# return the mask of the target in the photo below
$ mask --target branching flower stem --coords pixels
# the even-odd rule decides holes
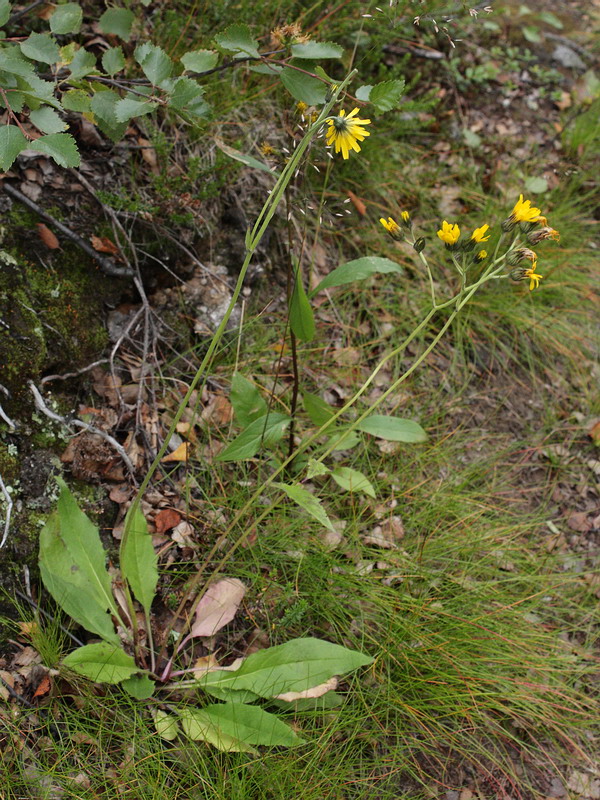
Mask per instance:
[[[255,252],[275,213],[283,197],[286,187],[293,177],[312,139],[321,128],[338,98],[353,77],[356,71],[352,71],[332,94],[331,99],[324,106],[315,122],[309,128],[276,182],[253,227],[246,235],[246,255],[238,276],[229,305],[213,337],[205,355],[175,415],[163,442],[139,488],[126,519],[121,546],[122,555],[129,536],[134,515],[149,484],[167,450],[170,441],[194,391],[210,366],[216,351],[226,329],[227,324],[240,295],[248,268]],[[165,643],[169,642],[170,630],[176,619],[182,614],[189,599],[198,586],[202,573],[198,573],[190,582],[188,590],[175,613],[169,630],[165,636]],[[159,655],[158,662],[167,648],[166,643]],[[194,602],[199,602],[200,594]]]
[[[383,357],[352,398],[312,435],[304,440],[295,450],[256,490],[243,507],[237,512],[227,528],[216,541],[191,581],[188,590],[175,615],[175,619],[183,612],[188,600],[199,585],[207,568],[238,524],[255,506],[257,500],[274,481],[283,474],[293,459],[316,443],[318,439],[350,409],[367,390],[383,367],[391,360],[397,357],[429,324],[439,310],[455,306],[439,331],[425,350],[395,382],[346,428],[346,432],[351,432],[389,397],[421,364],[435,348],[460,312],[482,285],[498,276],[504,265],[505,258],[503,256],[491,263],[479,279],[472,286],[462,289],[452,298],[432,308],[400,345]],[[229,548],[211,572],[213,576],[219,574],[237,550],[256,528],[272,511],[272,504],[257,516]],[[188,619],[191,619],[197,605],[204,594],[205,589],[196,596],[188,613]],[[334,442],[314,460],[321,463],[335,448]],[[164,675],[162,679],[167,679],[169,675]]]

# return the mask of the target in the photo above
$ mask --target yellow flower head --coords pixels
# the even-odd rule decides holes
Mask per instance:
[[[380,222],[389,234],[396,240],[402,239],[402,235],[400,226],[398,225],[392,217],[388,217],[388,219],[380,218]]]
[[[338,116],[331,117],[327,121],[329,126],[326,132],[326,141],[328,145],[334,145],[336,154],[341,150],[344,160],[348,159],[350,151],[360,152],[359,141],[363,141],[366,137],[370,135],[369,131],[365,130],[364,126],[372,122],[368,119],[361,119],[355,116],[360,111],[357,107],[346,116],[344,110],[341,110]]]
[[[451,246],[456,244],[460,236],[460,227],[456,224],[451,224],[444,220],[441,229],[436,232],[438,236],[446,245]]]
[[[308,106],[305,102],[301,101],[299,101],[296,105],[296,110],[299,114],[304,115],[308,108]]]
[[[408,211],[405,210],[401,212],[401,217],[404,223],[406,223],[406,224],[410,222],[410,215]]]
[[[481,243],[487,241],[490,237],[485,235],[489,228],[489,224],[485,224],[480,227],[475,229],[471,236],[471,240],[477,243]]]
[[[475,260],[476,262],[480,262],[484,260],[488,257],[488,253],[484,248],[477,253]]]
[[[539,283],[543,276],[535,273],[536,264],[534,263],[532,267],[528,269],[524,270],[523,277],[530,280],[529,288],[531,292],[535,288],[539,288]]]
[[[546,227],[547,221],[546,217],[542,216],[539,208],[531,206],[531,200],[523,200],[523,194],[519,194],[519,198],[507,220],[503,224],[503,228],[510,231],[516,223],[540,223]]]
[[[528,234],[528,239],[530,243],[535,245],[539,242],[550,238],[558,242],[560,239],[560,235],[558,231],[548,226],[545,226],[541,228],[533,231]]]

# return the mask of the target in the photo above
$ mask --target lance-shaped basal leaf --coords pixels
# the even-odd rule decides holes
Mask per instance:
[[[199,686],[209,692],[209,687],[248,690],[262,697],[268,698],[291,692],[304,692],[325,682],[336,676],[340,676],[371,663],[373,659],[359,652],[326,641],[313,638],[301,638],[251,654],[236,671],[216,670],[203,675],[198,682]]]
[[[177,717],[168,714],[161,710],[157,709],[154,713],[154,724],[157,732],[161,738],[170,741],[174,740],[179,732],[179,721]]]
[[[87,575],[73,559],[72,555],[60,535],[60,525],[57,511],[48,518],[40,534],[39,562],[41,578],[45,587],[65,613],[87,630],[110,642],[118,644],[119,639],[116,633],[110,615],[106,612],[107,604],[102,594],[92,588]]]
[[[311,342],[315,335],[316,330],[313,311],[305,291],[300,270],[296,264],[296,271],[295,284],[290,301],[289,312],[289,318],[291,330],[299,340],[306,342]]]
[[[419,424],[411,420],[391,416],[379,415],[371,415],[364,420],[356,425],[357,429],[388,441],[393,441],[409,443],[418,443],[425,442],[428,438],[427,434]]]
[[[251,156],[233,148],[225,144],[222,140],[215,138],[215,144],[228,156],[252,168],[267,172],[275,176],[279,176],[279,173],[268,165]]]
[[[334,530],[333,526],[320,500],[305,489],[299,486],[274,482],[273,485],[279,488],[287,494],[287,496],[295,502],[323,525],[330,530]]]
[[[131,696],[139,700],[144,700],[149,698],[153,695],[155,688],[155,682],[150,679],[148,675],[145,674],[141,675],[134,675],[128,678],[121,683],[122,688]]]
[[[80,509],[65,483],[59,478],[58,482],[61,489],[57,513],[52,515],[41,533],[39,559],[42,578],[46,587],[63,610],[85,628],[109,641],[118,641],[107,608],[118,620],[119,614],[112,594],[111,579],[105,567],[106,555],[99,537],[98,529]]]
[[[230,398],[236,419],[241,426],[247,426],[256,419],[265,415],[268,409],[265,401],[256,385],[243,376],[240,372],[236,372],[233,377],[231,385]]]
[[[375,491],[369,480],[360,472],[348,467],[337,467],[331,471],[332,477],[341,488],[351,492],[363,492],[373,498],[376,497]]]
[[[280,441],[283,437],[286,429],[290,423],[290,417],[276,412],[272,412],[255,420],[218,455],[215,460],[222,461],[234,461],[250,459],[260,450],[262,446],[269,447]]]
[[[148,615],[154,597],[158,580],[157,558],[145,518],[138,505],[134,506],[133,516],[130,508],[127,514],[125,525],[126,535],[122,538],[120,553],[120,565],[122,574],[129,584],[134,595]]]
[[[363,280],[375,274],[382,273],[394,273],[401,274],[403,271],[402,267],[389,259],[378,257],[365,257],[345,263],[333,270],[321,281],[311,294],[312,297],[324,289],[335,287],[351,283],[359,280]]]
[[[227,624],[233,620],[246,591],[246,587],[240,580],[233,578],[224,578],[211,585],[199,602],[196,610],[195,621],[190,631],[189,637],[204,637],[213,635]]]
[[[116,684],[129,678],[139,670],[132,656],[128,654],[118,646],[113,645],[106,642],[101,642],[83,646],[72,652],[63,660],[63,664],[78,674],[86,677],[95,682],[102,683]]]
[[[189,738],[208,742],[222,751],[245,752],[254,752],[253,745],[292,747],[301,744],[303,740],[296,734],[292,728],[272,714],[259,707],[237,703],[212,704],[201,709],[188,707],[178,709],[183,730]]]
[[[311,421],[316,425],[320,427],[326,424],[337,411],[319,396],[306,392],[302,393],[304,407]]]

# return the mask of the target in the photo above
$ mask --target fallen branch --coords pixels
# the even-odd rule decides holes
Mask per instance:
[[[13,506],[13,500],[4,483],[0,475],[0,488],[6,501],[6,513],[3,536],[0,542],[0,549],[4,546],[7,540],[10,528],[10,523]]]
[[[5,193],[27,207],[35,213],[42,219],[50,224],[79,247],[97,262],[102,272],[112,277],[133,277],[134,273],[130,268],[117,266],[111,259],[106,258],[98,253],[90,244],[68,228],[62,223],[46,212],[38,205],[12,186],[3,181],[1,187]]]

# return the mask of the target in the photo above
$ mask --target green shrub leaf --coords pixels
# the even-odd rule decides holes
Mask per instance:
[[[280,74],[281,81],[290,94],[297,100],[307,103],[309,105],[318,105],[325,102],[327,91],[327,85],[319,80],[289,67],[285,67]],[[314,64],[300,59],[300,63],[295,65],[309,72],[313,71]],[[294,60],[290,63],[294,64]]]
[[[215,37],[215,41],[222,50],[232,53],[236,59],[237,58],[248,56],[259,57],[258,42],[252,35],[249,27],[244,24],[232,24],[226,30]]]
[[[356,426],[357,429],[364,432],[389,441],[394,441],[410,443],[418,443],[425,442],[428,438],[427,434],[419,424],[411,420],[391,416],[379,415],[371,415]]]
[[[356,492],[361,491],[373,498],[377,497],[375,491],[369,480],[360,472],[351,468],[345,467],[337,467],[331,471],[332,477],[341,488],[351,492]]]
[[[404,92],[405,86],[405,81],[401,79],[397,79],[376,84],[372,87],[368,98],[378,111],[383,112],[389,111],[397,107]]]
[[[81,27],[83,16],[82,10],[78,3],[70,2],[58,5],[49,19],[50,30],[55,34],[60,35],[72,33],[78,33]]]
[[[186,71],[195,72],[205,72],[215,67],[218,61],[219,56],[217,52],[212,50],[195,50],[187,52],[181,56],[180,60]]]
[[[287,494],[287,496],[295,502],[312,516],[325,527],[333,531],[333,526],[320,500],[312,494],[302,487],[280,483],[273,483],[273,485],[279,488]]]
[[[217,456],[215,460],[224,461],[234,461],[250,459],[258,452],[261,446],[270,447],[281,440],[290,422],[289,416],[275,412],[271,412],[256,419]]]
[[[49,64],[55,64],[59,59],[59,48],[55,40],[50,34],[44,33],[31,33],[27,39],[20,43],[21,50],[25,56],[33,60]]]
[[[324,289],[344,285],[360,280],[364,280],[374,274],[383,273],[394,273],[401,274],[403,271],[402,267],[389,259],[378,257],[365,257],[347,262],[333,270],[323,279],[311,294],[311,297]]]
[[[134,58],[138,62],[149,81],[154,85],[158,85],[165,80],[171,75],[174,64],[168,55],[159,47],[146,42],[135,49],[134,54]]]
[[[65,666],[95,682],[102,683],[116,684],[131,677],[138,669],[132,656],[128,654],[120,647],[104,642],[82,646],[71,653],[62,661]]]
[[[75,80],[86,76],[96,69],[96,58],[94,54],[81,47],[75,54],[68,67],[71,73],[71,79]]]
[[[91,107],[90,98],[86,92],[80,89],[72,89],[62,94],[62,104],[65,109],[80,112],[89,111]]]
[[[130,39],[132,27],[135,17],[133,12],[124,8],[115,8],[113,7],[106,10],[101,16],[99,20],[99,27],[102,33],[115,35],[125,41]]]
[[[122,136],[127,128],[128,122],[122,122],[117,119],[116,114],[116,106],[121,100],[118,94],[111,90],[103,90],[95,93],[92,98],[90,104],[91,109],[98,121],[99,127],[114,141],[119,140]]]
[[[9,18],[11,13],[11,5],[9,0],[0,0],[0,26],[5,25]]]
[[[122,48],[119,46],[115,46],[110,48],[103,53],[102,58],[102,65],[105,72],[111,76],[121,71],[125,65],[125,57]]]
[[[373,659],[359,652],[317,638],[301,638],[292,640],[283,644],[255,652],[246,658],[236,671],[218,670],[209,672],[200,679],[199,685],[206,689],[210,686],[240,690],[249,690],[266,699],[290,692],[304,692],[327,681],[333,677],[343,675],[371,663]]]
[[[305,43],[293,44],[291,47],[291,53],[295,58],[306,59],[322,59],[333,58],[337,59],[342,57],[344,51],[342,47],[336,44],[329,42],[316,42],[310,41]]]
[[[305,290],[300,269],[296,266],[295,286],[290,300],[289,315],[289,320],[291,329],[298,339],[305,342],[311,342],[315,335],[316,330],[313,311]]]
[[[126,514],[125,529],[129,532],[122,538],[120,553],[120,566],[122,575],[128,582],[135,597],[148,615],[154,598],[158,580],[157,559],[145,517],[137,505],[131,517],[131,510]]]
[[[30,112],[30,120],[42,133],[51,134],[58,133],[66,129],[67,125],[55,111],[47,106],[42,106],[38,109]]]
[[[259,707],[230,702],[210,705],[200,709],[187,707],[178,709],[184,733],[191,739],[205,741],[223,751],[243,752],[253,751],[252,745],[277,746],[291,747],[302,743],[302,739],[294,732],[292,728],[272,714]]]
[[[31,149],[41,152],[50,157],[60,166],[65,167],[78,167],[80,163],[80,155],[74,138],[70,134],[64,133],[57,133],[44,136],[31,143]]]
[[[151,112],[157,107],[157,103],[148,101],[134,99],[131,97],[127,97],[116,102],[114,108],[114,112],[117,122],[124,123],[128,122],[132,118],[142,116]]]
[[[0,128],[0,170],[7,171],[13,163],[20,152],[29,146],[28,141],[17,126],[13,125],[2,125]]]

